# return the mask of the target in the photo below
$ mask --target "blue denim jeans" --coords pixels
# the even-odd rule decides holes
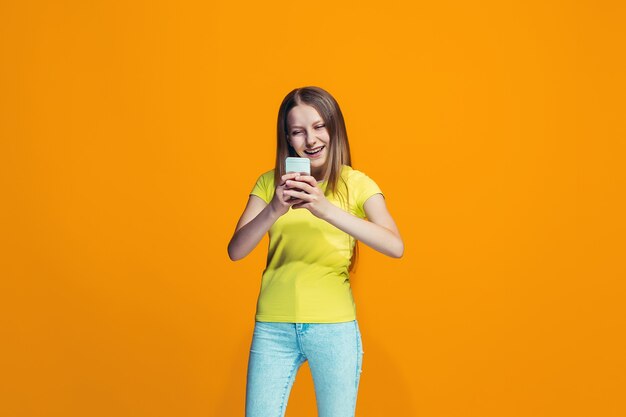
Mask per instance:
[[[363,354],[361,336],[357,320],[347,322],[335,323],[305,323],[255,322],[254,332],[251,345],[247,376],[246,403],[246,417],[284,417],[290,392],[298,370],[304,362],[308,361],[313,379],[319,417],[354,417]]]

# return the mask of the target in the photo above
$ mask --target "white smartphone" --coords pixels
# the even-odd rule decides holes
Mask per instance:
[[[285,161],[285,173],[289,173],[294,172],[301,173],[306,175],[310,175],[310,159],[306,158],[294,157],[287,157]]]

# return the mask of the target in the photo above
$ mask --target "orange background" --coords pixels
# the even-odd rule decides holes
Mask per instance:
[[[276,115],[283,96],[297,86],[318,85],[333,93],[343,108],[356,167],[378,181],[406,242],[405,257],[392,260],[363,246],[353,285],[365,350],[357,416],[497,417],[626,416],[625,199],[625,5],[619,1],[335,2],[313,2],[165,2],[3,1],[0,7],[1,82],[0,107],[1,254],[0,259],[0,416],[90,416],[243,416],[247,358],[267,241],[237,264],[228,260],[226,246],[257,175],[273,166]],[[305,365],[298,374],[286,416],[316,416],[311,376]]]

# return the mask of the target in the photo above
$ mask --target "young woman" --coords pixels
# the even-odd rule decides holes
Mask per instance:
[[[319,417],[354,417],[363,353],[361,338],[349,278],[355,251],[355,242],[359,241],[388,256],[400,258],[404,250],[403,242],[393,219],[388,211],[381,191],[374,181],[363,173],[352,168],[347,134],[342,113],[335,99],[326,91],[316,86],[293,89],[284,99],[278,112],[276,165],[274,169],[261,175],[254,186],[228,247],[231,260],[241,259],[254,249],[265,233],[269,233],[269,251],[259,294],[248,366],[246,401],[246,417],[284,417],[288,398],[299,367],[308,360],[314,383]],[[289,156],[310,159],[311,175],[285,172],[285,159]]]

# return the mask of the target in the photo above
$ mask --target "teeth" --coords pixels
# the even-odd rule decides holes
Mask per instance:
[[[314,150],[308,150],[310,151],[305,150],[305,153],[310,154],[314,154],[318,153],[322,150],[323,146],[321,147],[320,147]]]

